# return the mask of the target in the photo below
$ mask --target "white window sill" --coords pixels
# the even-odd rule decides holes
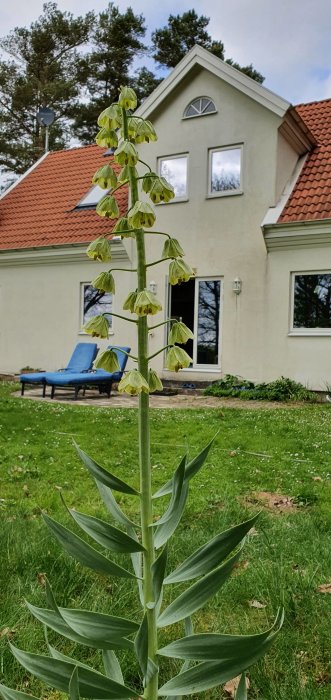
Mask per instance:
[[[154,205],[157,206],[166,206],[179,203],[188,202],[190,198],[186,197],[176,197],[174,198],[168,202],[160,202]]]
[[[295,336],[302,337],[302,336],[309,337],[330,337],[331,335],[331,328],[329,329],[307,329],[293,330],[288,333],[289,338],[290,337],[297,337]]]
[[[243,190],[231,190],[229,191],[221,192],[209,193],[207,194],[206,199],[211,199],[227,197],[231,196],[242,195],[244,194]]]
[[[183,368],[184,369],[179,370],[178,375],[180,371],[182,373],[199,372],[205,372],[219,374],[221,371],[221,367],[217,367],[217,369],[214,365],[210,367],[206,366]],[[166,367],[162,370],[165,372],[173,373],[173,370],[168,370]]]

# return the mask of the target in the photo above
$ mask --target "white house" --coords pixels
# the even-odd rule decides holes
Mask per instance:
[[[331,377],[331,99],[295,107],[200,47],[193,48],[136,112],[154,123],[159,141],[139,147],[141,158],[167,177],[175,187],[176,197],[169,203],[156,206],[157,228],[178,238],[186,253],[186,259],[196,272],[194,281],[168,288],[168,263],[149,268],[149,285],[156,287],[165,313],[181,318],[195,331],[195,339],[187,348],[193,359],[192,367],[181,372],[182,381],[214,380],[227,372],[262,382],[286,375],[320,390]],[[106,157],[102,149],[92,146],[47,154],[5,194],[0,202],[0,372],[17,371],[24,366],[53,369],[63,366],[74,345],[81,337],[82,316],[99,310],[91,296],[90,281],[103,267],[85,258],[86,242],[110,230],[109,223],[97,216],[94,209],[101,192],[91,187],[90,178]],[[131,272],[116,272],[116,295],[97,300],[107,310],[121,313],[123,302],[132,284]],[[113,239],[114,268],[135,268],[134,247],[132,239]],[[113,316],[110,342],[121,345],[134,343],[131,326]],[[163,326],[150,333],[151,355],[165,342]],[[148,236],[150,261],[159,257],[162,243],[159,236]],[[175,376],[163,369],[162,353],[153,361],[164,377]],[[127,208],[125,192],[120,201],[121,213]]]

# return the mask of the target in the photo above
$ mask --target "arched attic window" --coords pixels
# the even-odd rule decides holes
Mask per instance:
[[[216,113],[216,108],[214,103],[212,99],[206,96],[195,98],[184,110],[183,118],[189,118],[207,115],[208,114]]]

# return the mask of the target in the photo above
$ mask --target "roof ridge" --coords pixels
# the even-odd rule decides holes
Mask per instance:
[[[100,148],[95,142],[94,144],[90,144],[75,146],[70,147],[51,151],[48,152],[48,155],[53,156],[53,155],[61,153],[76,152],[79,150],[85,150],[93,148]]]
[[[331,97],[329,98],[324,98],[321,100],[317,100],[305,103],[301,103],[294,105],[295,108],[300,107],[313,105],[320,104],[324,102],[331,102]]]

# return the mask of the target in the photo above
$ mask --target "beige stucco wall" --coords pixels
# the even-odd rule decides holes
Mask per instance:
[[[266,279],[265,346],[263,374],[267,381],[282,376],[291,377],[316,390],[324,390],[326,383],[331,384],[331,335],[318,335],[318,331],[313,334],[299,335],[291,332],[291,310],[292,298],[291,283],[292,273],[309,272],[331,271],[331,247],[326,246],[287,248],[283,250],[271,250],[268,256]]]

